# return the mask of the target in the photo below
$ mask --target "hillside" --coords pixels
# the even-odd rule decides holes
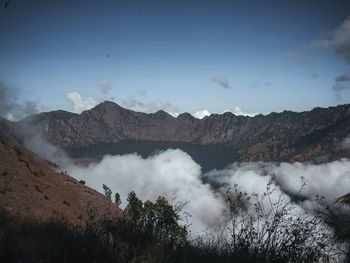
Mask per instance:
[[[118,216],[121,212],[110,200],[106,199],[103,195],[79,182],[63,172],[57,172],[55,165],[44,160],[20,146],[20,141],[7,132],[12,129],[3,122],[0,134],[0,207],[4,208],[12,214],[22,217],[43,221],[63,218],[73,225],[84,225],[88,218],[90,211],[98,217],[111,213],[111,216]]]
[[[48,141],[65,149],[93,146],[99,143],[116,143],[129,140],[142,141],[156,141],[185,142],[202,145],[214,145],[227,147],[236,152],[240,161],[303,161],[316,160],[320,161],[336,159],[349,156],[347,152],[341,148],[341,143],[350,133],[350,105],[341,105],[336,107],[318,108],[300,113],[288,111],[252,117],[237,116],[229,112],[222,114],[213,114],[203,119],[197,119],[186,112],[175,118],[163,111],[147,114],[126,109],[112,102],[105,101],[92,109],[79,114],[61,111],[46,112],[30,116],[20,121],[17,125],[35,127],[39,127]]]

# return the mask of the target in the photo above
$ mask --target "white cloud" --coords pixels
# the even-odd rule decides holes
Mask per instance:
[[[207,110],[201,110],[196,112],[192,115],[196,118],[201,119],[202,119],[207,116],[209,116],[212,114]]]
[[[305,178],[307,183],[301,192],[300,195],[307,198],[311,201],[318,195],[322,195],[326,197],[326,201],[330,205],[334,204],[335,199],[350,192],[350,163],[347,159],[324,164],[316,165],[297,163],[291,164],[287,163],[283,163],[269,167],[270,172],[276,175],[276,179],[283,189],[292,193],[296,193],[303,183],[301,177]]]
[[[286,163],[277,164],[269,163],[249,163],[241,164],[235,163],[222,170],[214,170],[202,175],[200,166],[186,153],[180,150],[169,150],[157,153],[147,158],[143,158],[136,154],[130,154],[119,156],[105,155],[101,161],[82,166],[70,161],[63,155],[51,146],[42,151],[44,141],[36,139],[30,145],[31,149],[40,148],[41,152],[37,152],[47,158],[61,165],[62,169],[67,170],[69,174],[77,179],[86,181],[87,185],[102,192],[102,184],[107,184],[113,191],[121,194],[123,205],[129,192],[134,190],[142,200],[154,200],[159,196],[164,196],[173,203],[180,202],[189,202],[185,207],[185,211],[190,214],[189,221],[193,235],[200,234],[203,229],[214,230],[216,226],[226,226],[229,221],[227,210],[227,199],[223,197],[224,190],[212,188],[202,180],[203,177],[208,181],[224,184],[233,188],[237,186],[237,190],[250,195],[257,194],[258,198],[263,197],[268,187],[274,192],[262,204],[268,212],[275,200],[290,201],[290,195],[303,197],[305,202],[296,203],[291,213],[302,214],[319,206],[314,201],[317,195],[326,197],[321,205],[334,206],[334,200],[350,191],[350,160],[342,160],[319,165],[296,163],[292,164]],[[303,181],[307,184],[302,189]]]
[[[350,161],[344,160],[318,165],[296,163],[292,164],[286,163],[277,164],[267,163],[257,163],[239,164],[235,163],[223,170],[214,170],[202,175],[200,166],[187,154],[180,150],[167,150],[145,159],[138,155],[132,154],[117,156],[105,156],[102,161],[85,166],[78,166],[73,163],[64,169],[77,179],[86,181],[87,185],[102,192],[102,184],[106,184],[115,192],[120,192],[124,206],[127,195],[130,191],[135,191],[142,200],[154,200],[159,196],[164,196],[169,200],[175,202],[189,202],[184,210],[190,214],[191,230],[198,235],[203,229],[220,226],[225,226],[228,221],[226,203],[222,195],[223,191],[213,189],[202,181],[202,176],[215,182],[227,184],[233,188],[236,184],[238,190],[250,195],[255,194],[262,197],[271,182],[270,188],[274,190],[269,199],[265,199],[262,205],[269,209],[272,203],[282,197],[283,202],[290,202],[290,194],[302,197],[307,201],[297,204],[294,208],[293,213],[303,213],[317,207],[314,200],[317,196],[326,196],[323,205],[333,205],[336,198],[350,192]],[[305,178],[306,186],[302,187],[304,181],[301,177]]]
[[[240,107],[236,106],[233,110],[226,110],[222,113],[229,112],[230,112],[238,116],[246,116],[253,117],[262,113],[254,112],[248,112],[242,111]],[[211,114],[208,110],[204,109],[206,110],[201,110],[197,111],[193,114],[191,115],[195,117],[195,118],[202,119],[207,116],[210,116]]]
[[[207,227],[222,224],[224,220],[225,206],[223,202],[211,189],[209,185],[201,183],[201,167],[196,163],[192,159],[189,155],[182,151],[178,150],[167,150],[151,157],[144,159],[136,154],[132,154],[120,156],[105,156],[101,162],[84,167],[72,166],[67,168],[70,174],[76,178],[85,180],[88,185],[100,191],[103,183],[107,185],[114,191],[119,192],[125,205],[125,201],[127,196],[130,191],[135,191],[138,196],[143,200],[154,200],[159,196],[165,196],[168,200],[176,202],[178,201],[185,202],[189,201],[185,208],[186,211],[191,214],[192,230],[196,232],[203,230]]]
[[[66,97],[70,103],[72,112],[81,114],[80,113],[86,110],[88,110],[96,106],[99,102],[96,98],[90,97],[83,97],[77,92],[73,92],[75,91],[67,93]]]
[[[242,111],[240,107],[237,106],[236,105],[232,111],[230,110],[226,110],[223,112],[230,112],[238,116],[246,116],[253,117],[262,113],[254,112],[248,112]]]
[[[86,110],[88,110],[94,107],[98,104],[108,99],[107,96],[108,93],[111,89],[111,85],[108,81],[104,80],[102,80],[98,82],[99,88],[97,92],[96,92],[94,96],[83,96],[79,94],[79,93],[75,91],[69,92],[67,93],[66,97],[69,102],[70,103],[72,112],[81,114],[80,113]]]
[[[272,163],[262,163],[234,164],[226,169],[220,171],[214,170],[205,175],[208,178],[215,178],[222,182],[229,182],[232,184],[237,184],[241,190],[250,193],[263,193],[266,188],[266,183],[272,179],[274,183],[285,193],[296,195],[306,198],[311,204],[317,196],[325,196],[325,205],[334,205],[334,201],[339,197],[350,192],[350,160],[341,160],[328,163],[316,165],[312,164],[294,163],[293,164],[287,163],[274,164]],[[305,186],[302,185],[306,182]]]

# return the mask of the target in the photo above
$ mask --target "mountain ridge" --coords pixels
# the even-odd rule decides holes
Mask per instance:
[[[341,149],[340,144],[350,133],[350,103],[326,108],[316,107],[310,111],[296,112],[291,111],[275,112],[264,115],[260,114],[253,117],[245,116],[238,116],[229,112],[221,114],[213,114],[202,119],[198,119],[187,113],[182,113],[176,118],[163,111],[159,111],[155,113],[144,113],[126,109],[111,101],[105,101],[91,109],[78,114],[61,111],[46,112],[30,116],[18,122],[19,125],[33,125],[38,127],[48,141],[64,149],[92,146],[101,143],[117,143],[129,140],[183,142],[204,145],[213,145],[227,147],[237,152],[240,161],[306,161],[323,158],[331,160],[348,156],[348,152]]]

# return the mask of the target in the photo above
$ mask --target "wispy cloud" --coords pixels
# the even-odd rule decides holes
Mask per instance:
[[[15,87],[10,86],[0,81],[0,116],[12,121],[16,121],[24,117],[38,112],[38,106],[36,102],[27,100],[23,102],[20,98],[20,90]]]
[[[342,59],[345,63],[350,64],[350,16],[348,16],[342,24],[330,31],[325,34],[327,35],[323,38],[318,39],[314,40],[311,44],[312,47],[321,48],[333,48],[337,56]]]
[[[111,83],[105,80],[101,80],[98,82],[99,86],[99,90],[101,94],[105,94],[106,95],[112,88]]]
[[[124,98],[121,102],[122,106],[127,107],[125,108],[132,109],[141,110],[148,113],[155,112],[159,110],[162,110],[166,112],[175,117],[179,116],[179,111],[178,107],[169,102],[158,99],[148,102],[146,102],[142,99],[147,95],[147,91],[143,90],[138,90],[136,93],[131,95],[125,99]]]
[[[127,108],[131,109],[135,109],[139,107],[143,108],[144,103],[141,101],[143,97],[144,97],[147,95],[147,91],[145,90],[137,90],[136,94],[133,94],[128,97],[127,98],[122,100],[122,105]]]
[[[345,90],[346,90],[350,89],[350,74],[343,74],[345,75],[341,75],[335,78],[335,83],[333,87],[332,88],[334,92],[337,99],[340,100],[341,100],[342,96],[342,92]]]
[[[77,179],[86,181],[87,185],[100,191],[103,182],[120,194],[124,205],[129,191],[135,191],[142,200],[154,200],[159,196],[164,196],[169,200],[184,202],[189,201],[184,208],[187,213],[191,215],[189,218],[190,228],[193,234],[200,234],[204,229],[209,230],[219,226],[224,226],[229,222],[225,204],[225,200],[220,191],[215,191],[207,183],[203,183],[202,178],[208,179],[218,185],[225,185],[232,188],[236,188],[240,192],[250,195],[255,194],[259,199],[266,194],[266,189],[272,190],[268,199],[260,204],[266,209],[271,209],[271,205],[278,202],[290,202],[292,196],[301,197],[304,201],[295,203],[293,214],[300,215],[307,211],[311,212],[322,206],[334,206],[335,199],[349,192],[350,177],[349,173],[350,163],[347,159],[319,165],[296,163],[292,164],[288,163],[275,164],[271,163],[234,163],[222,170],[213,170],[205,174],[201,174],[201,167],[187,154],[180,150],[167,150],[145,158],[135,154],[113,156],[109,155],[103,157],[101,161],[85,166],[78,166],[73,163],[64,169]],[[318,196],[326,197],[320,203],[314,201]]]
[[[226,89],[232,89],[232,88],[227,78],[223,76],[215,76],[210,79],[215,83],[219,84],[222,87]]]

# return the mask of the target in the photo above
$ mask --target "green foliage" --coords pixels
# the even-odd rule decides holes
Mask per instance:
[[[217,263],[224,262],[261,262],[327,262],[326,248],[332,240],[322,232],[322,224],[316,219],[312,218],[292,217],[291,212],[294,203],[281,200],[274,201],[273,209],[265,209],[262,204],[269,199],[274,190],[268,188],[264,197],[249,196],[234,189],[228,196],[228,206],[231,213],[231,227],[228,233],[226,228],[216,233],[192,239],[187,234],[187,228],[181,224],[181,206],[172,206],[164,197],[160,197],[154,202],[148,201],[144,202],[137,197],[135,192],[131,192],[128,196],[124,215],[116,219],[107,213],[103,217],[97,216],[97,210],[92,206],[88,208],[89,219],[85,228],[73,227],[61,219],[46,223],[39,223],[27,222],[8,215],[6,211],[0,209],[0,262],[136,262],[197,262],[206,263],[213,262]],[[254,213],[249,213],[251,207],[255,209]],[[107,186],[104,190],[110,190]]]
[[[144,203],[136,196],[135,192],[130,192],[127,199],[128,203],[125,209],[126,216],[130,217],[140,230],[154,239],[158,241],[164,241],[172,245],[177,244],[186,240],[187,231],[186,226],[182,226],[179,224],[180,218],[179,211],[174,208],[164,197],[158,197],[155,203],[148,201]]]
[[[127,198],[127,201],[128,203],[124,211],[128,217],[129,216],[134,222],[138,222],[142,216],[143,204],[143,203],[136,195],[134,191],[133,191],[131,192],[130,192]]]

